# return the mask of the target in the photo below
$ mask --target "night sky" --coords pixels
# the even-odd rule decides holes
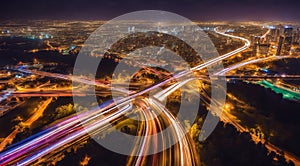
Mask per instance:
[[[206,21],[214,20],[215,21],[246,21],[250,20],[259,21],[300,21],[300,0],[183,0],[179,1],[175,0],[163,0],[159,1],[147,0],[109,0],[105,1],[101,0],[2,0],[0,6],[0,20],[21,19],[62,19],[85,20],[107,20],[126,13],[139,10],[147,10],[151,9],[156,10],[165,10],[179,14],[193,20]]]

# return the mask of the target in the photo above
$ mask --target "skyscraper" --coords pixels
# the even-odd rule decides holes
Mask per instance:
[[[300,37],[300,30],[298,27],[293,33],[293,43],[299,43]]]
[[[277,27],[272,26],[271,28],[270,26],[270,31],[269,36],[270,34],[270,40],[274,42],[276,41],[278,36],[277,35],[277,30],[279,30],[275,28]]]
[[[269,51],[270,44],[259,44],[258,47],[258,55],[268,55]]]
[[[283,44],[284,38],[285,37],[281,36],[280,35],[278,45],[276,53],[276,55],[279,55],[277,56],[281,55],[282,46]]]
[[[284,26],[284,35],[287,37],[291,37],[292,36],[293,28],[290,26]]]
[[[293,42],[292,38],[293,40],[292,36],[286,36],[284,39],[283,47],[284,46],[282,51],[284,52],[282,53],[286,54],[284,55],[289,54],[290,51],[292,46],[292,40]]]

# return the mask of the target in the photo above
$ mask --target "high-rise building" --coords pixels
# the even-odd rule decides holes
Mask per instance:
[[[280,34],[280,29],[276,29],[275,38],[275,42],[279,40]]]
[[[271,43],[269,42],[274,41],[274,39],[272,35],[268,34],[267,36],[266,34],[266,41],[265,39],[266,43]]]
[[[282,47],[284,41],[284,37],[282,36],[280,36],[279,39],[277,48],[276,55],[279,55],[277,56],[281,55]]]
[[[295,43],[300,43],[300,28],[297,28],[297,31],[294,33],[296,33],[295,36]]]
[[[292,40],[293,42],[292,38],[293,40],[292,36],[286,36],[284,40],[284,42],[283,46],[284,46],[282,51],[284,51],[282,52],[286,55],[289,54],[292,46]]]
[[[255,50],[252,51],[255,51],[256,55],[268,55],[270,46],[270,44],[262,43],[264,44],[256,44]]]
[[[278,37],[279,39],[281,35],[284,35],[284,26],[283,25],[279,25],[277,26],[278,32]]]
[[[260,44],[261,43],[261,39],[260,36],[251,36],[251,43],[254,44]]]
[[[276,28],[275,27],[271,27],[270,29],[270,33],[269,34],[273,36],[277,35],[276,34]]]
[[[298,41],[298,33],[296,32],[294,32],[292,38],[292,43],[297,43]]]
[[[257,54],[258,50],[258,46],[261,42],[261,40],[260,36],[251,36],[251,41],[253,54]]]
[[[271,25],[269,34],[270,38],[269,37],[270,41],[271,41],[275,42],[277,39],[277,30],[279,30],[275,28],[277,27],[272,26]]]
[[[293,32],[293,30],[292,26],[284,26],[284,35],[287,37],[291,37]]]
[[[260,55],[268,55],[270,46],[270,44],[259,44],[258,46],[258,50],[257,54]]]

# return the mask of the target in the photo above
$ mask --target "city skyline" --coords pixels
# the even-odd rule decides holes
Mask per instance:
[[[124,1],[119,0],[105,1],[62,0],[25,2],[16,0],[2,2],[0,10],[0,165],[107,165],[161,165],[204,166],[217,165],[300,166],[300,123],[299,119],[300,87],[300,17],[297,7],[300,3],[294,0],[283,1],[277,0],[252,1],[190,0],[178,1],[164,0],[159,2],[142,0]]]

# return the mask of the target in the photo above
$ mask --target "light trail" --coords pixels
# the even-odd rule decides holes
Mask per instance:
[[[5,100],[9,97],[10,97],[13,91],[12,90],[8,90],[3,92],[5,93],[1,96],[0,97],[0,102],[4,101]]]
[[[266,33],[259,38],[264,39],[265,39],[268,34],[270,33],[271,29],[268,29]]]
[[[30,164],[53,151],[56,150],[61,147],[87,134],[88,133],[99,130],[99,128],[103,127],[104,126],[114,119],[115,119],[115,116],[119,116],[123,115],[124,112],[129,112],[131,109],[131,105],[128,105],[124,107],[105,118],[100,118],[97,122],[97,120],[90,124],[85,126],[84,128],[80,125],[75,127],[74,132],[70,133],[62,139],[49,146],[46,147],[28,158],[25,159],[19,162],[18,161],[18,165],[28,165]]]
[[[40,158],[61,147],[83,136],[88,132],[92,132],[106,125],[111,121],[123,115],[131,110],[131,106],[126,106],[116,111],[112,111],[123,105],[133,100],[137,97],[142,95],[173,80],[187,75],[195,71],[203,69],[246,49],[250,46],[250,42],[246,39],[239,37],[219,32],[215,29],[217,33],[230,37],[245,41],[245,45],[231,52],[210,60],[202,64],[191,69],[191,70],[182,72],[175,75],[175,76],[153,86],[139,92],[131,94],[130,96],[123,98],[102,108],[91,111],[81,113],[77,115],[81,121],[80,121],[74,116],[65,120],[41,133],[41,135],[34,135],[32,140],[29,139],[21,144],[15,146],[0,154],[0,165],[12,163],[21,158],[21,161],[17,161],[19,165],[27,165],[36,161]],[[196,156],[195,154],[191,154],[189,150],[193,149],[191,142],[186,139],[181,139],[184,135],[183,128],[176,120],[176,118],[157,101],[151,99],[150,102],[152,106],[161,111],[166,115],[168,120],[172,122],[176,136],[179,141],[179,147],[180,151],[175,153],[181,156],[178,165],[194,164],[197,160],[192,159],[191,156]],[[79,82],[106,87],[108,85],[98,84],[92,80],[85,79],[69,76],[45,73],[36,71],[35,74],[46,75],[46,76],[70,80],[71,78]],[[87,124],[84,129],[80,124]],[[19,69],[19,71],[28,72],[27,70]],[[178,88],[182,83],[180,83],[174,87]],[[109,114],[104,118],[104,114]],[[52,140],[55,143],[50,144]],[[33,73],[30,70],[29,73]]]
[[[260,62],[267,61],[277,60],[281,59],[290,58],[295,58],[291,56],[268,56],[270,57],[262,58],[255,59],[248,61],[242,62],[231,66],[220,71],[215,73],[214,75],[220,76],[221,74],[221,76],[226,74],[227,73],[231,71],[247,65]]]
[[[196,78],[192,78],[185,80],[181,82],[176,83],[161,91],[155,94],[156,95],[152,96],[160,101],[163,101],[165,98],[171,94],[176,90],[187,83],[195,79]]]
[[[79,77],[71,75],[67,75],[56,73],[52,73],[41,71],[24,69],[23,67],[20,67],[15,70],[17,70],[24,73],[34,74],[44,76],[55,78],[57,78],[70,81],[82,83],[87,85],[98,86],[103,88],[110,89],[112,90],[121,92],[126,94],[130,93],[129,91],[125,89],[115,88],[113,87],[108,83],[104,81],[96,81],[98,80],[83,77]]]
[[[185,136],[185,129],[172,113],[166,109],[164,105],[163,105],[158,101],[156,99],[152,99],[150,98],[148,102],[155,108],[160,112],[164,114],[171,123],[171,125],[170,125],[174,130],[175,131],[173,135],[176,135],[176,140],[178,141],[179,149],[180,149],[179,153],[180,163],[179,165],[189,165],[187,164],[195,165],[199,164],[197,158],[195,158],[196,154],[195,156],[196,151],[194,148],[194,147],[190,138]]]
[[[64,97],[81,96],[91,96],[97,94],[95,95],[107,96],[111,95],[111,92],[109,91],[99,91],[93,92],[85,91],[81,91],[63,90],[50,90],[44,91],[46,90],[36,91],[32,91],[28,90],[30,91],[24,91],[18,92],[20,91],[13,92],[12,91],[11,96],[16,97]],[[115,92],[116,94],[119,92]]]
[[[71,142],[90,131],[91,132],[101,126],[102,127],[109,123],[109,122],[115,118],[123,115],[131,109],[131,105],[125,105],[124,107],[108,116],[105,118],[103,118],[104,115],[118,108],[114,103],[109,103],[101,108],[85,112],[77,116],[73,116],[49,128],[44,132],[40,135],[39,133],[32,136],[33,139],[27,142],[23,142],[18,146],[13,146],[11,150],[3,152],[0,156],[0,165],[4,165],[9,163],[24,155],[28,155],[36,151],[39,151],[39,153],[27,159],[17,163],[21,165],[26,165],[30,162],[36,161],[39,157],[47,154],[51,152],[50,149],[57,149],[63,144],[67,144]],[[43,147],[52,142],[52,146],[48,148],[41,149],[43,150],[38,149]],[[67,139],[72,132],[72,139]],[[94,121],[98,124],[91,124],[89,123]],[[85,124],[87,126],[84,128],[81,126]],[[125,104],[120,104],[121,106]]]
[[[205,63],[200,65],[193,68],[191,69],[194,70],[199,70],[203,69],[203,65],[205,65],[205,67],[207,67],[216,63],[232,56],[249,48],[251,44],[251,42],[247,39],[237,36],[229,35],[231,34],[226,34],[225,32],[221,32],[216,28],[215,27],[215,32],[224,36],[225,36],[241,40],[245,42],[244,46],[241,47],[235,50],[218,57],[208,61]]]

